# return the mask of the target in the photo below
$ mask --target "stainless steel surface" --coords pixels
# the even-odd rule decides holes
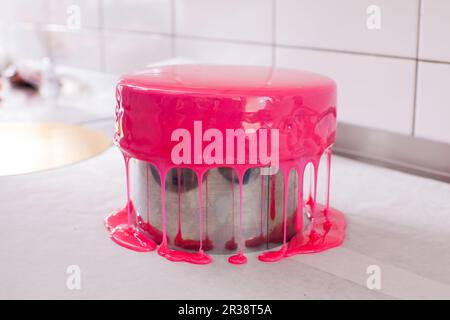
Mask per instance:
[[[278,246],[282,243],[283,227],[283,180],[281,173],[277,174],[275,180],[275,192],[270,192],[271,180],[270,176],[260,175],[259,169],[249,169],[245,175],[243,186],[242,221],[242,231],[244,242],[243,251],[259,251]],[[237,178],[228,167],[209,170],[202,183],[203,246],[209,253],[220,254],[229,254],[236,251],[239,240],[239,186]],[[182,169],[180,183],[178,184],[178,175],[175,169],[170,171],[166,179],[166,194],[167,228],[170,247],[181,249],[185,244],[187,250],[194,250],[198,247],[199,233],[198,185],[196,176],[190,169]],[[155,168],[145,162],[133,160],[131,171],[132,198],[138,214],[144,221],[149,222],[152,226],[162,230],[162,214],[160,178]],[[294,216],[297,206],[297,174],[294,169],[289,176],[289,198],[287,211],[288,217],[287,221],[288,239],[293,235],[294,225]],[[178,205],[178,185],[180,185],[180,211]],[[305,216],[305,228],[308,220]],[[274,204],[271,197],[274,193]]]
[[[444,181],[450,183],[450,145],[440,142],[373,129],[340,123],[338,125],[336,142],[333,149],[334,153],[344,156],[384,166],[414,174]]]

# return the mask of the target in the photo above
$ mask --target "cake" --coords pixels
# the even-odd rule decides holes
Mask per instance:
[[[342,244],[345,237],[345,222],[343,214],[329,205],[329,184],[331,152],[336,133],[336,86],[334,81],[324,76],[304,71],[267,67],[211,65],[170,65],[146,69],[122,76],[116,87],[116,129],[114,141],[125,157],[128,204],[122,209],[107,216],[105,224],[115,242],[130,249],[146,252],[156,249],[159,254],[169,260],[203,264],[210,263],[213,257],[226,254],[230,263],[241,264],[247,261],[247,251],[260,251],[259,261],[272,262],[296,254],[322,251]],[[317,179],[320,160],[324,155],[327,160],[326,202],[322,205],[316,202]],[[303,192],[305,167],[312,166],[312,190],[305,202]]]

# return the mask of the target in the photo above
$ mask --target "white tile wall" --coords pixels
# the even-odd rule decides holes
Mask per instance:
[[[450,143],[450,100],[449,96],[450,90],[450,64],[439,64],[435,63],[421,62],[419,65],[419,74],[417,92],[417,99],[416,122],[415,132],[416,136],[440,141]]]
[[[217,39],[225,39],[269,43],[272,41],[272,0],[229,0],[225,1],[219,0],[176,0],[176,33],[180,35],[187,35],[212,38]]]
[[[7,47],[9,52],[14,59],[19,60],[26,59],[38,60],[50,55],[50,42],[51,34],[45,30],[26,25],[25,26],[19,25],[14,26],[9,26],[7,32],[9,41]]]
[[[0,26],[2,26],[6,27],[7,24],[11,23],[12,19],[13,21],[12,13],[13,7],[13,3],[8,1],[0,1]]]
[[[52,51],[52,56],[56,64],[63,64],[68,66],[101,71],[102,60],[101,58],[100,35],[98,32],[88,32],[84,30],[79,30],[75,31],[63,31],[53,32],[51,41]]]
[[[178,56],[186,58],[198,62],[213,64],[233,64],[256,65],[271,65],[272,61],[272,47],[268,45],[245,44],[210,40],[176,39],[176,52]]]
[[[9,3],[5,5],[10,6],[10,11],[8,15],[11,20],[15,22],[43,23],[48,22],[49,18],[49,9],[47,0],[17,0],[13,1],[4,1]]]
[[[419,9],[418,0],[325,0],[276,0],[276,42],[281,44],[361,52],[410,57],[416,57],[416,44],[418,13]],[[367,8],[372,5],[377,5],[380,10],[380,29],[376,30],[367,28],[367,21],[371,14],[367,14]]]
[[[419,57],[423,59],[443,61],[450,62],[450,1],[446,0],[422,0],[421,40]]]
[[[9,49],[7,45],[8,43],[8,39],[6,27],[1,23],[0,24],[0,70],[2,70],[6,68],[8,64],[8,56],[9,52],[8,51]]]
[[[170,58],[172,53],[172,42],[171,38],[165,36],[155,35],[138,34],[114,32],[106,34],[104,39],[105,49],[105,71],[109,73],[120,74],[135,70],[157,61]]]
[[[206,63],[268,65],[275,61],[279,66],[308,69],[331,76],[338,82],[339,121],[357,125],[442,141],[449,142],[450,117],[444,94],[450,91],[450,0],[190,0],[18,0],[13,2],[0,0],[0,40],[0,46],[6,47],[15,59],[36,59],[51,54],[57,63],[120,74],[162,60],[178,57]],[[81,30],[70,32],[63,28],[67,20],[67,6],[74,4],[81,8]],[[379,6],[381,15],[381,30],[367,29],[367,8],[371,5]],[[437,64],[423,62],[423,60],[442,61]],[[416,73],[417,63],[420,67]]]
[[[291,67],[309,70],[327,75],[334,79],[337,83],[338,91],[338,119],[343,122],[391,131],[409,135],[412,131],[412,115],[414,100],[414,61],[359,55],[296,49],[278,48],[277,53],[277,66]]]
[[[172,27],[171,14],[172,16],[171,0],[103,0],[104,16],[104,25],[106,29],[115,30],[140,31],[162,33],[168,34],[172,32]]]

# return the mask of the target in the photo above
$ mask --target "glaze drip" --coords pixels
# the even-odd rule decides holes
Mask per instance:
[[[295,228],[294,234],[288,242],[287,218],[289,187],[289,177],[291,170],[297,170],[297,195],[298,199],[303,199],[303,186],[304,166],[295,165],[291,162],[281,167],[283,179],[283,218],[281,228],[274,228],[275,234],[270,236],[275,242],[279,235],[275,235],[281,231],[282,243],[279,249],[263,252],[257,257],[262,262],[275,262],[292,255],[319,252],[341,245],[345,238],[345,222],[344,215],[339,211],[330,207],[330,181],[332,152],[329,147],[324,153],[326,157],[326,185],[325,194],[326,204],[322,205],[316,202],[319,161],[313,167],[309,194],[306,201],[299,201],[293,217]],[[213,248],[213,244],[208,238],[208,173],[201,171],[197,172],[199,213],[198,211],[199,240],[183,239],[181,215],[182,188],[181,183],[182,168],[177,168],[177,181],[178,195],[177,200],[178,219],[177,234],[174,240],[176,246],[186,250],[197,250],[192,252],[170,249],[168,243],[165,204],[162,209],[162,232],[149,223],[144,221],[137,215],[130,197],[129,168],[129,157],[124,156],[125,161],[127,188],[127,205],[121,210],[108,215],[105,221],[105,226],[110,233],[112,240],[123,247],[136,251],[145,252],[154,250],[159,242],[158,254],[170,261],[198,264],[209,264],[213,259],[204,252]],[[246,264],[247,258],[243,252],[243,247],[256,247],[266,240],[263,235],[263,207],[260,208],[260,235],[249,239],[244,240],[242,228],[242,214],[243,188],[245,169],[236,173],[232,171],[232,181],[237,181],[239,189],[239,223],[237,243],[234,232],[234,227],[232,237],[225,245],[231,251],[238,249],[237,253],[229,257],[228,261],[233,264]],[[162,183],[161,188],[162,203],[165,203],[166,191],[164,187],[167,173],[171,168],[159,171]],[[307,210],[311,216],[311,221],[307,229],[303,230],[303,210]],[[272,175],[269,179],[270,194],[274,196],[275,180]],[[231,212],[234,220],[234,182],[231,186],[232,203]],[[270,219],[275,219],[275,206],[270,202]],[[264,188],[263,176],[261,176],[261,196]],[[203,227],[205,221],[206,233],[203,238]],[[140,229],[152,235],[150,239]],[[206,203],[203,207],[203,193],[205,194]],[[146,215],[149,222],[149,208]],[[146,193],[149,198],[148,185]],[[202,187],[205,180],[205,188]],[[148,173],[146,179],[148,184]]]

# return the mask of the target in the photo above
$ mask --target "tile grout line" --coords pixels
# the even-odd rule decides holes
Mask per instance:
[[[176,58],[177,56],[176,43],[177,36],[176,31],[176,0],[171,0],[171,54],[172,58]]]
[[[50,60],[53,64],[55,63],[54,58],[54,49],[55,51],[54,44],[54,35],[45,30],[40,29],[42,32],[49,33],[46,35],[45,48],[46,54]],[[51,14],[50,14],[52,7],[51,9],[52,6],[50,2],[46,2],[45,5],[46,11],[45,16],[44,18],[47,23],[50,23],[51,19]],[[33,29],[39,29],[39,23],[33,25]]]
[[[105,34],[104,13],[104,5],[103,0],[99,0],[98,3],[98,9],[99,29],[100,29],[98,33],[100,49],[100,69],[102,72],[106,72],[106,52],[105,47],[106,45],[105,40],[106,42]]]
[[[413,99],[412,122],[412,127],[411,136],[415,136],[416,119],[417,103],[418,78],[419,74],[419,64],[420,44],[421,26],[422,4],[422,0],[418,0],[418,19],[417,24],[416,47],[416,54],[415,65],[414,88]]]
[[[431,63],[439,64],[450,65],[450,61],[427,59],[422,59],[415,57],[400,56],[394,55],[374,53],[364,52],[325,48],[305,46],[282,44],[273,43],[274,39],[269,43],[253,41],[228,39],[222,38],[214,38],[182,34],[170,34],[159,32],[152,32],[136,30],[117,29],[113,28],[105,29],[99,29],[91,27],[84,27],[79,31],[84,32],[94,31],[108,33],[114,32],[126,34],[134,34],[163,37],[170,37],[183,39],[204,41],[221,42],[235,44],[239,44],[261,46],[270,46],[276,48],[294,49],[344,54],[383,58],[388,58],[402,60],[406,60]],[[55,32],[52,30],[47,30],[52,26],[56,26],[58,25],[44,24],[37,24],[34,28]],[[28,24],[25,25],[29,27]]]
[[[373,53],[360,51],[354,51],[337,49],[325,48],[298,45],[278,44],[277,46],[281,48],[292,49],[297,49],[315,51],[325,52],[332,53],[338,53],[354,55],[365,56],[384,58],[398,59],[403,60],[411,60],[415,61],[417,59],[414,57],[412,57],[393,55],[377,53]],[[442,62],[445,63],[450,63],[450,62]]]
[[[277,0],[272,0],[272,29],[271,27],[272,35],[272,42],[271,46],[272,52],[272,67],[275,67],[276,65],[276,53],[277,49],[276,42],[276,29],[277,31],[276,25],[277,21],[276,17],[277,13],[276,9],[277,7]]]
[[[158,32],[151,32],[135,30],[115,29],[109,29],[104,32],[116,32],[126,34],[134,34],[164,37],[172,37],[182,39],[215,42],[220,42],[234,44],[238,44],[260,46],[268,46],[272,47],[272,42],[268,43],[258,42],[253,41],[239,40],[198,36],[183,34],[170,34]],[[401,60],[406,60],[424,62],[430,63],[450,65],[450,61],[446,61],[426,59],[420,59],[413,57],[400,56],[365,52],[351,51],[335,49],[293,45],[275,44],[274,47],[277,48],[296,49],[314,51],[333,53],[337,53],[361,56],[396,59]],[[84,28],[86,31],[94,29],[92,28]]]

